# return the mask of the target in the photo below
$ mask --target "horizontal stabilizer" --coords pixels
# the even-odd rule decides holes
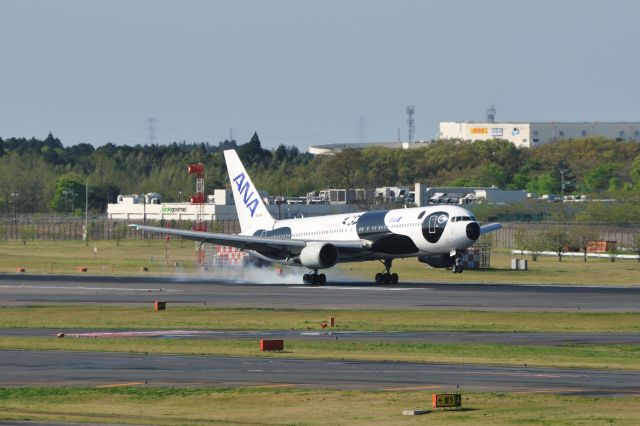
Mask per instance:
[[[502,228],[502,225],[498,223],[492,223],[480,227],[480,235],[491,232],[496,231],[501,228]]]

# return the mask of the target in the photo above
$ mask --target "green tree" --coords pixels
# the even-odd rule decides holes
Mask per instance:
[[[633,184],[633,188],[637,189],[635,190],[640,190],[640,156],[637,156],[633,161],[630,170],[629,174]]]
[[[615,178],[620,167],[619,165],[611,163],[606,163],[597,165],[590,170],[584,177],[585,188],[589,191],[603,191],[608,189],[611,179]]]
[[[561,262],[564,250],[571,245],[571,237],[568,231],[564,229],[560,228],[553,228],[544,232],[544,244],[546,249],[555,253],[558,258],[558,261]]]
[[[583,252],[583,261],[587,263],[587,253],[589,242],[597,240],[599,234],[593,226],[589,225],[576,225],[571,228],[571,239],[576,246]]]
[[[554,185],[553,192],[563,196],[574,192],[576,188],[576,178],[575,174],[571,168],[564,160],[560,160],[556,167],[553,170],[551,174],[554,180]]]
[[[537,176],[528,183],[526,189],[530,192],[536,193],[538,195],[549,194],[553,194],[556,192],[553,190],[557,189],[556,182],[551,174],[547,173],[544,173]]]
[[[542,251],[544,251],[545,243],[542,233],[534,231],[523,226],[519,226],[514,233],[514,242],[519,249],[524,251],[528,251],[533,261],[535,262]]]
[[[53,198],[50,204],[50,209],[55,212],[64,213],[73,212],[80,205],[79,202],[82,199],[85,192],[85,184],[84,179],[77,175],[71,173],[60,176],[56,181],[56,185]]]

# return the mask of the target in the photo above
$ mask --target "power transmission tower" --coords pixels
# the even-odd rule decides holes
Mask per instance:
[[[148,118],[148,127],[149,145],[153,145],[155,141],[155,124],[157,120],[154,118]]]
[[[365,121],[366,121],[365,117],[361,116],[360,118],[359,116],[359,141],[360,143],[364,143],[365,141]]]
[[[407,106],[406,110],[408,117],[407,121],[408,127],[408,142],[410,143],[412,142],[415,130],[415,125],[413,115],[414,117],[415,107],[412,105],[408,106]]]

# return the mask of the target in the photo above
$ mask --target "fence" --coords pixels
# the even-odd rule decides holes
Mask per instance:
[[[15,240],[83,240],[85,233],[85,221],[77,219],[31,219],[18,221],[6,220],[0,223],[0,241]],[[156,239],[164,237],[160,234],[144,233],[128,226],[133,223],[140,224],[140,221],[129,221],[102,219],[93,219],[88,222],[88,240],[95,240]],[[205,222],[205,228],[208,232],[231,233],[237,233],[241,231],[237,220],[219,220]],[[191,229],[193,222],[189,221],[147,221],[147,225],[171,228]]]
[[[512,249],[517,249],[514,236],[516,232],[520,229],[524,230],[530,237],[539,233],[546,232],[552,229],[564,229],[570,232],[573,226],[588,226],[593,228],[598,240],[615,241],[618,248],[633,248],[635,244],[634,237],[640,234],[640,223],[618,224],[588,223],[528,223],[510,222],[508,223],[503,223],[503,228],[499,229],[493,236],[494,247]]]
[[[35,219],[21,219],[15,222],[9,219],[0,222],[0,241],[15,240],[80,240],[84,238],[85,220],[75,218],[67,219],[33,218]],[[149,239],[164,238],[159,234],[143,233],[127,225],[135,223],[140,224],[140,221],[129,221],[102,219],[93,219],[88,222],[88,240],[102,240]],[[493,247],[500,248],[515,249],[514,235],[518,229],[522,228],[531,235],[555,228],[570,229],[573,223],[528,223],[509,222],[503,224],[503,228],[494,233],[491,238]],[[640,223],[623,224],[580,223],[594,228],[599,236],[598,240],[616,241],[619,248],[629,248],[634,246],[634,237],[640,234]],[[240,228],[238,220],[217,220],[205,222],[206,230],[210,232],[225,233],[240,233]],[[147,221],[147,225],[172,228],[187,229],[192,229],[193,221]]]

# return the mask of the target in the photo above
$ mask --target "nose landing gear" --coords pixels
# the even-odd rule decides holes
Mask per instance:
[[[397,273],[391,273],[390,271],[393,259],[386,259],[383,261],[385,269],[383,273],[377,273],[375,277],[375,281],[377,285],[381,285],[396,284],[398,283],[399,277]]]
[[[456,252],[454,265],[452,267],[452,272],[455,273],[461,273],[464,271],[462,259],[462,251],[458,250]]]
[[[322,285],[326,284],[326,278],[325,274],[321,273],[322,274],[318,274],[316,269],[313,273],[309,274],[304,274],[303,276],[303,280],[304,284],[318,285]]]

